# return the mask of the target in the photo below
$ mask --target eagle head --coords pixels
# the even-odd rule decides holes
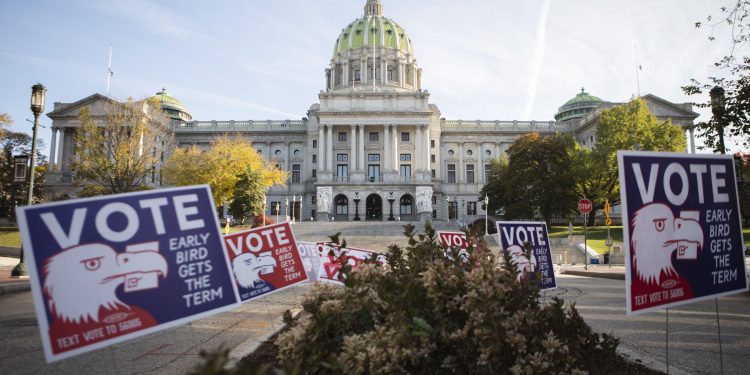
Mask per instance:
[[[631,223],[632,227],[631,246],[634,252],[633,264],[640,279],[647,283],[661,283],[660,276],[662,270],[666,274],[676,273],[671,260],[672,252],[679,250],[678,258],[687,259],[696,259],[698,248],[702,249],[704,240],[702,228],[694,211],[687,211],[682,213],[681,217],[675,217],[670,207],[660,203],[652,203],[643,207],[636,212]]]
[[[245,288],[253,288],[258,283],[262,282],[259,274],[271,274],[276,266],[276,262],[272,255],[271,251],[257,254],[249,253],[243,253],[233,259],[232,264],[234,273],[239,285]]]
[[[532,251],[531,260],[527,258],[522,247],[518,245],[510,245],[506,250],[511,256],[511,262],[516,265],[518,273],[517,279],[520,281],[522,276],[524,272],[531,272],[536,270],[537,263],[536,258]]]
[[[91,320],[98,322],[100,307],[115,309],[119,305],[127,308],[129,306],[119,300],[116,294],[117,287],[127,281],[125,292],[134,291],[158,286],[158,276],[167,277],[167,262],[158,251],[138,251],[118,253],[109,246],[97,243],[80,245],[69,248],[49,258],[44,267],[44,290],[48,298],[49,307],[59,319],[77,324]]]

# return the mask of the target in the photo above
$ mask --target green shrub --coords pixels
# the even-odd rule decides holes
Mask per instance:
[[[515,267],[506,259],[501,267],[485,244],[469,232],[470,254],[468,262],[461,259],[454,250],[452,260],[447,260],[429,222],[424,234],[416,235],[413,225],[405,225],[405,233],[409,238],[409,246],[404,250],[392,244],[387,253],[388,266],[382,267],[372,263],[364,265],[356,272],[345,272],[345,287],[315,285],[302,301],[303,312],[276,341],[280,362],[289,373],[324,374],[411,374],[440,373],[463,374],[536,374],[607,373],[620,361],[615,352],[619,340],[607,335],[598,335],[588,327],[573,306],[565,306],[557,298],[548,304],[540,304],[539,291],[533,282],[517,282]]]

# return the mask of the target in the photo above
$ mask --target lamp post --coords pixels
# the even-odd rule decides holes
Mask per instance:
[[[355,196],[353,200],[354,200],[355,204],[355,216],[353,220],[356,221],[360,221],[360,218],[358,214],[358,203],[360,202],[359,193],[360,192],[355,192]]]
[[[279,221],[280,208],[281,202],[276,202],[277,204],[275,205],[276,217],[276,223],[280,222]]]
[[[293,195],[292,205],[291,210],[291,219],[293,225],[296,221],[296,195]]]
[[[446,196],[446,207],[447,207],[446,211],[447,215],[447,222],[449,225],[450,221],[450,197],[448,196]]]
[[[710,90],[711,105],[713,117],[715,118],[719,136],[719,150],[721,154],[725,154],[726,150],[724,140],[724,125],[723,120],[725,109],[725,91],[721,86],[716,86]]]
[[[387,198],[389,202],[390,206],[390,217],[389,215],[388,221],[394,221],[395,219],[393,215],[393,203],[395,199],[394,195],[393,197],[393,192],[390,192],[388,198]]]
[[[40,82],[32,86],[31,105],[31,110],[34,115],[34,122],[32,136],[31,161],[29,175],[29,185],[27,205],[31,205],[33,202],[33,192],[35,173],[34,169],[36,162],[36,154],[37,138],[38,120],[40,115],[44,109],[46,89]],[[28,276],[27,270],[24,260],[24,254],[22,248],[19,262],[11,272],[11,277],[17,277]]]
[[[285,203],[286,207],[285,214],[285,220],[287,215],[288,217],[289,209],[289,202],[288,197],[285,197]]]
[[[488,214],[489,208],[488,204],[489,200],[487,194],[484,199],[485,211],[485,236],[488,236]]]

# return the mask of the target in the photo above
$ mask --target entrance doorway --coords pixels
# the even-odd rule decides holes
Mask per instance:
[[[379,195],[375,194],[370,194],[366,199],[366,220],[382,220],[382,199]]]

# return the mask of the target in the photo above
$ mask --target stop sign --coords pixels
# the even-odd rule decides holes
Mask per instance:
[[[592,210],[593,206],[591,201],[587,199],[580,199],[578,203],[578,209],[580,213],[585,214],[589,214]]]

